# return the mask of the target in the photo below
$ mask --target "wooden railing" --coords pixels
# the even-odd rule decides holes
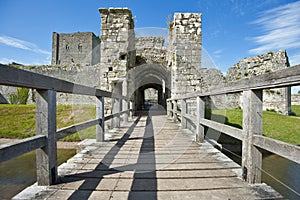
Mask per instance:
[[[192,123],[196,128],[196,140],[199,142],[203,142],[205,138],[204,133],[205,127],[211,128],[225,134],[242,141],[242,177],[249,183],[261,183],[261,178],[262,158],[261,149],[263,149],[298,163],[300,163],[300,147],[298,146],[287,143],[266,137],[262,135],[262,129],[263,89],[279,88],[300,85],[300,65],[299,65],[283,70],[274,72],[230,83],[222,87],[215,88],[203,93],[197,92],[186,94],[181,98],[168,99],[168,114],[175,122],[180,117],[181,124],[182,128],[190,127],[187,123]],[[238,92],[242,92],[243,98],[243,128],[239,129],[231,126],[216,122],[211,120],[205,119],[205,97],[217,95],[223,95]],[[196,116],[187,113],[187,101],[192,99],[196,99]],[[180,103],[181,111],[178,108],[178,103]]]
[[[131,103],[126,97],[113,93],[85,86],[54,78],[11,67],[4,65],[0,65],[0,85],[30,88],[36,89],[36,136],[24,139],[16,142],[0,145],[0,162],[5,161],[34,150],[37,150],[36,158],[37,166],[37,181],[39,185],[51,185],[55,183],[57,179],[57,146],[56,144],[57,140],[92,126],[96,126],[96,141],[100,142],[104,141],[105,128],[105,121],[113,118],[112,128],[120,127],[120,118],[123,114],[123,120],[127,122],[131,109]],[[96,96],[96,119],[94,119],[67,127],[56,131],[56,92],[93,96]],[[104,116],[104,98],[113,98],[113,114]],[[127,105],[126,109],[122,111],[122,105]]]

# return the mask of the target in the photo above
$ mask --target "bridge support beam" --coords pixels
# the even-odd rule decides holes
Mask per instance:
[[[51,185],[55,183],[57,179],[57,155],[56,132],[56,91],[48,90],[37,90],[36,97],[36,135],[45,135],[47,138],[47,143],[45,147],[36,150],[37,175],[37,181],[38,185],[44,186]]]
[[[170,120],[172,117],[172,111],[171,113],[172,107],[172,103],[169,99],[167,102],[167,115]]]
[[[186,129],[187,127],[187,121],[185,117],[184,117],[187,113],[187,104],[185,99],[182,99],[181,102],[181,127],[182,129]]]
[[[119,113],[121,112],[122,106],[121,102],[122,100],[118,98],[114,98],[116,99],[113,99],[113,104],[112,102],[113,107],[112,114],[114,114],[115,115],[112,120],[111,125],[112,130],[114,128],[119,128],[120,126],[120,115]]]
[[[205,117],[205,102],[202,98],[198,96],[196,100],[197,104],[196,112],[197,112],[196,129],[196,141],[202,143],[204,142],[204,126],[200,124],[201,119],[204,119]]]
[[[104,114],[105,116],[104,103],[104,97],[96,97],[96,119],[101,119],[100,123],[96,125],[96,142],[103,142],[105,138],[105,119]]]
[[[262,154],[253,144],[253,135],[262,135],[262,111],[263,107],[262,90],[249,90],[243,92],[243,134],[244,136],[242,150],[242,159],[243,179],[249,183],[252,184],[261,182],[261,178],[262,158]]]
[[[173,100],[172,102],[173,106],[173,113],[172,118],[174,122],[177,122],[177,100]]]

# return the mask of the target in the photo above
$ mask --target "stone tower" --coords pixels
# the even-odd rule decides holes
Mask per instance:
[[[169,33],[168,60],[168,64],[171,68],[172,82],[172,97],[184,95],[187,92],[192,92],[197,90],[196,85],[192,83],[198,78],[196,72],[201,66],[202,39],[201,18],[201,13],[175,13],[173,20],[169,25]]]
[[[100,8],[99,11],[101,14],[101,65],[104,70],[103,78],[108,80],[106,82],[102,82],[101,89],[108,90],[112,90],[113,83],[122,81],[126,76],[126,72],[131,68],[135,66],[135,43],[134,24],[131,11],[127,8],[109,8],[111,9]]]
[[[60,33],[53,32],[52,37],[52,58],[51,65],[57,65],[62,66],[66,65],[89,66],[98,64],[100,61],[100,39],[91,32],[80,32],[68,34]]]

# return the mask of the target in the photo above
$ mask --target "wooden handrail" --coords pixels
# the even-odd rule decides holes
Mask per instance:
[[[6,161],[18,156],[19,156],[37,149],[45,146],[46,144],[47,139],[46,136],[38,135],[40,136],[35,136],[6,144],[4,144],[0,145],[0,162]]]
[[[104,122],[110,119],[114,119],[119,121],[120,115],[125,114],[124,119],[127,120],[128,112],[132,111],[131,106],[133,105],[128,103],[129,99],[125,96],[118,94],[82,85],[77,84],[67,81],[23,70],[0,64],[0,85],[12,86],[19,87],[32,88],[37,90],[37,107],[36,105],[37,113],[36,121],[37,127],[37,135],[32,137],[15,142],[9,143],[4,145],[0,145],[0,162],[4,161],[34,150],[37,150],[37,181],[39,185],[51,185],[55,183],[57,179],[56,146],[56,141],[67,136],[92,126],[96,126],[96,140],[100,142],[104,141]],[[56,92],[94,96],[96,97],[96,119],[94,119],[76,124],[57,130],[56,129]],[[115,99],[114,114],[106,116],[104,116],[104,97]],[[129,108],[122,111],[121,100],[126,101]]]
[[[167,100],[168,106],[168,116],[174,120],[181,116],[181,122],[183,127],[187,127],[185,118],[196,127],[196,137],[198,142],[202,142],[204,138],[202,125],[216,130],[242,141],[243,147],[242,163],[244,179],[251,183],[260,182],[261,153],[258,149],[263,149],[284,157],[295,162],[300,163],[300,147],[277,140],[266,137],[262,135],[262,89],[268,89],[286,87],[300,85],[300,64],[283,70],[273,72],[225,84],[224,87],[218,87],[212,88],[205,92],[193,92],[177,98],[171,98]],[[200,99],[204,97],[228,94],[242,92],[243,92],[244,111],[243,114],[243,129],[240,129],[216,122],[205,118],[202,110],[205,110],[205,106],[202,105],[204,101]],[[186,100],[194,98],[197,103],[197,116],[191,115],[186,113]],[[178,112],[177,105],[181,100],[182,112]]]
[[[268,89],[286,87],[295,86],[300,85],[300,65],[295,66],[291,67],[281,70],[260,75],[245,79],[237,80],[239,81],[230,82],[221,87],[219,86],[210,88],[207,92],[194,92],[186,94],[182,97],[168,99],[168,101],[186,99],[196,98],[198,96],[202,97],[234,93],[240,92],[248,90]]]
[[[93,96],[104,97],[123,99],[128,100],[127,97],[123,96],[110,92],[82,85],[77,84],[67,81],[56,78],[51,77],[36,73],[8,66],[0,64],[0,85],[5,85],[10,86],[30,88],[38,89],[51,90],[58,92],[74,94]]]

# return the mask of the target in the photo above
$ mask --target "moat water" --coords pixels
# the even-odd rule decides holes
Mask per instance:
[[[264,170],[273,177],[273,178],[266,174],[267,173],[262,173],[262,180],[269,185],[282,194],[285,198],[292,199],[300,199],[300,165],[283,158],[272,154],[268,154],[263,156],[263,170]],[[0,199],[10,199],[25,188],[36,182],[36,171],[35,152],[32,152],[8,161],[0,163]],[[75,154],[77,152],[74,150],[58,150],[58,165],[64,162]],[[238,163],[240,163],[240,159],[236,157],[228,155]]]
[[[0,163],[0,199],[2,200],[6,199],[10,199],[22,190],[36,182],[36,160],[35,151],[34,151],[4,162]],[[57,160],[59,165],[67,160],[75,154],[77,150],[69,149],[59,149],[57,153],[58,158]]]
[[[263,161],[262,165],[263,170],[262,175],[262,182],[266,183],[272,187],[287,199],[300,199],[300,164],[298,164],[289,160],[274,154],[264,153],[263,156]],[[230,153],[224,151],[225,154],[236,162],[236,163],[241,164],[241,158]]]

